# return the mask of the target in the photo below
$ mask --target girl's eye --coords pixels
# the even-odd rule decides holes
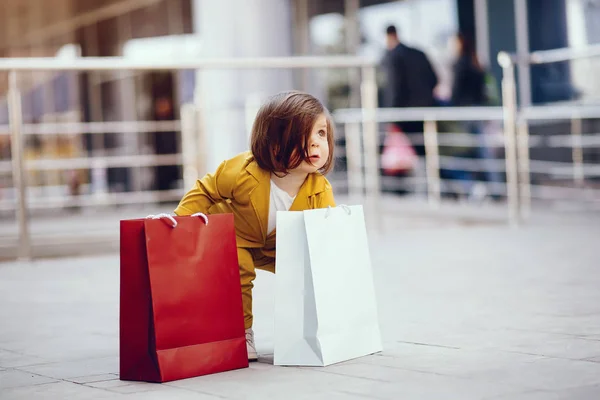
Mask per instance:
[[[326,136],[326,132],[323,130],[321,130],[318,132],[319,136],[324,137]]]

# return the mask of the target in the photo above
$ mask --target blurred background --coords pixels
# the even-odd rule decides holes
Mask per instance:
[[[513,224],[523,223],[534,210],[599,212],[600,199],[600,0],[0,0],[0,259],[38,255],[71,254],[104,242],[115,246],[118,219],[143,216],[154,211],[170,212],[197,177],[213,170],[220,161],[247,149],[250,126],[257,108],[267,96],[288,88],[307,91],[324,100],[336,120],[336,167],[329,177],[339,197],[375,205],[383,195],[387,204],[413,204],[439,209],[442,204],[459,205],[482,215],[496,212]],[[260,67],[223,68],[229,59],[265,58]],[[95,69],[82,63],[90,57],[112,57]],[[499,52],[508,52],[510,61],[502,68],[498,61]],[[169,62],[174,68],[151,69]],[[375,115],[363,112],[377,107]],[[218,58],[221,66],[209,67]]]

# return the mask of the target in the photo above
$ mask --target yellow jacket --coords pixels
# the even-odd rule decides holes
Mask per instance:
[[[234,217],[238,247],[251,248],[259,248],[265,246],[267,235],[270,195],[270,172],[261,169],[250,152],[245,152],[229,160],[225,161],[219,166],[214,174],[208,174],[203,178],[197,181],[195,187],[185,195],[175,210],[175,214],[180,216],[189,215],[199,212],[207,214],[233,213]],[[309,175],[301,187],[289,211],[300,211],[308,209],[324,208],[335,205],[332,187],[325,177],[318,172]]]

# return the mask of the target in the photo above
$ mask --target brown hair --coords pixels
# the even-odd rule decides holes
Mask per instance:
[[[260,168],[275,173],[286,174],[289,170],[297,168],[304,161],[309,162],[308,145],[313,127],[318,116],[324,114],[327,121],[327,139],[329,147],[329,154],[326,163],[319,171],[324,174],[330,171],[333,165],[334,136],[332,119],[328,111],[320,101],[313,96],[299,91],[290,91],[277,94],[269,98],[261,107],[258,112],[253,125],[251,135],[251,151]]]

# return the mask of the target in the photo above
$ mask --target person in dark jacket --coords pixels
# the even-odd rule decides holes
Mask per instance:
[[[485,93],[485,73],[478,60],[472,41],[468,39],[465,35],[459,33],[456,38],[458,56],[453,66],[453,74],[454,78],[452,88],[452,93],[451,102],[453,106],[484,106],[487,100]]]
[[[386,78],[383,107],[399,108],[404,107],[431,107],[436,104],[434,90],[438,83],[438,78],[427,56],[420,50],[407,46],[400,42],[395,25],[389,25],[386,30],[387,51],[382,64]],[[401,130],[406,133],[423,133],[423,121],[400,121],[396,123]],[[423,146],[414,146],[417,153],[423,156],[424,152]]]
[[[479,63],[473,42],[465,35],[459,32],[456,36],[457,52],[457,58],[453,66],[453,80],[451,100],[451,105],[456,107],[463,106],[484,106],[488,104],[488,99],[486,93],[486,72]],[[489,164],[494,157],[492,149],[486,142],[486,136],[483,131],[484,127],[484,121],[464,121],[464,129],[477,137],[479,144],[470,151],[465,157],[481,160],[482,169],[481,174],[465,171],[442,171],[442,176],[449,175],[464,182],[470,195],[474,195],[475,186],[473,184],[478,177],[490,183],[495,183],[501,180],[500,174]],[[483,185],[479,187],[483,190]]]

